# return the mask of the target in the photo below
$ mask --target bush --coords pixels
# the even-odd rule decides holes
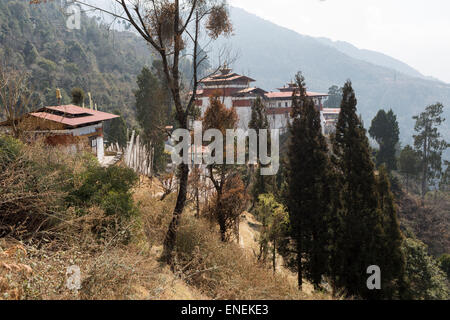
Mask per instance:
[[[63,157],[54,149],[43,150],[39,144],[32,147],[25,146],[19,140],[6,136],[0,136],[0,236],[10,236],[20,238],[27,238],[49,230],[49,228],[59,221],[64,213],[64,190],[67,183],[66,167],[63,162]]]
[[[106,216],[114,216],[122,220],[128,220],[132,215],[136,213],[136,208],[133,201],[131,189],[139,179],[132,169],[116,166],[104,168],[96,164],[90,164],[87,169],[74,179],[73,189],[66,199],[69,205],[75,206],[81,208],[88,208],[92,206],[98,206],[104,210]]]
[[[439,260],[441,269],[445,272],[447,276],[447,280],[450,281],[450,254],[443,254],[440,258]]]
[[[128,220],[137,211],[132,198],[131,189],[137,180],[136,174],[130,169],[118,167],[101,168],[94,156],[87,154],[70,155],[57,148],[52,148],[36,142],[31,146],[25,145],[18,140],[8,136],[0,136],[0,237],[7,236],[23,239],[45,234],[55,234],[70,225],[75,229],[74,220],[80,221],[80,216],[92,217],[92,208],[98,208],[94,221],[103,221],[92,227],[95,231],[111,225],[105,221],[113,221],[116,228],[121,222]]]
[[[427,248],[425,244],[415,239],[408,238],[404,241],[403,248],[407,260],[406,267],[407,289],[406,298],[418,300],[443,300],[448,299],[449,295],[445,276],[438,264],[427,252]]]

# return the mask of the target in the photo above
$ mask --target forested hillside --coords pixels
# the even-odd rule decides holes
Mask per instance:
[[[53,105],[57,104],[55,92],[56,88],[60,88],[62,93],[62,103],[71,103],[71,91],[75,86],[83,89],[86,95],[85,104],[90,104],[86,93],[91,92],[94,102],[100,110],[111,111],[119,108],[129,123],[134,123],[134,100],[133,89],[136,83],[136,76],[145,64],[150,64],[151,60],[150,52],[143,41],[130,32],[119,32],[108,30],[107,25],[102,25],[93,17],[82,16],[81,30],[69,30],[66,26],[66,18],[58,3],[48,3],[44,6],[40,5],[30,5],[28,1],[10,0],[1,0],[0,5],[0,56],[7,63],[20,70],[27,70],[30,74],[31,88],[38,94],[36,106]]]

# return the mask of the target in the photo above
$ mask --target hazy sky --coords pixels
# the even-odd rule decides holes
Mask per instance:
[[[379,51],[405,62],[425,75],[433,76],[450,83],[450,0],[444,0],[228,0],[231,5],[242,8],[265,19],[303,34],[313,36],[321,36],[336,40],[341,40],[351,43],[359,48]]]

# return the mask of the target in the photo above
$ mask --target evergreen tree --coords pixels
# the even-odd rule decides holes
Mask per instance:
[[[395,115],[391,109],[387,112],[380,110],[379,111],[373,120],[369,132],[370,136],[376,140],[379,145],[379,150],[376,156],[376,162],[377,166],[385,164],[388,171],[395,170],[396,168],[396,147],[399,141],[399,126]]]
[[[414,137],[414,145],[417,151],[420,153],[422,162],[421,175],[422,173],[421,182],[422,199],[424,198],[427,191],[428,185],[433,179],[438,178],[440,173],[442,170],[442,153],[448,147],[448,143],[445,140],[441,139],[441,135],[437,128],[446,120],[442,116],[444,106],[440,103],[428,106],[420,115],[412,117],[416,120],[414,129],[417,133]]]
[[[35,62],[39,56],[39,54],[36,48],[31,41],[27,40],[24,50],[23,49],[25,63],[29,66]]]
[[[143,136],[144,142],[149,146],[149,150],[153,150],[153,168],[155,172],[160,172],[164,170],[166,165],[166,156],[164,152],[165,144],[165,134],[164,129],[167,120],[165,112],[167,108],[166,104],[168,99],[166,95],[167,91],[163,87],[160,80],[155,76],[149,68],[144,67],[137,79],[138,88],[135,92],[136,102],[136,114],[138,122],[143,131]]]
[[[403,248],[406,258],[406,277],[408,285],[405,298],[409,299],[426,300],[448,300],[450,297],[450,291],[446,283],[446,276],[439,266],[439,262],[427,253],[427,246],[419,240],[408,238],[403,242]]]
[[[344,86],[342,103],[333,144],[333,149],[340,174],[340,186],[342,198],[343,210],[341,217],[341,226],[340,234],[336,237],[335,250],[335,257],[341,261],[334,264],[337,269],[333,270],[337,287],[344,288],[348,296],[356,296],[366,298],[379,298],[379,293],[369,290],[366,285],[367,277],[367,268],[372,265],[382,266],[384,261],[383,230],[383,216],[378,207],[377,184],[374,173],[374,165],[371,160],[368,141],[365,130],[356,112],[357,101],[350,80]]]
[[[85,94],[82,88],[73,88],[71,92],[72,98],[72,103],[78,106],[82,106],[85,99]]]
[[[316,288],[320,286],[322,276],[327,272],[327,233],[326,218],[328,214],[330,202],[327,187],[329,183],[329,170],[330,166],[326,141],[322,134],[321,128],[320,115],[313,102],[306,94],[304,78],[299,72],[296,76],[296,89],[292,99],[293,105],[291,114],[293,121],[290,127],[290,142],[288,154],[289,159],[288,180],[288,206],[289,216],[292,232],[292,238],[296,241],[297,255],[298,287],[302,288],[303,272]]]
[[[328,98],[324,103],[324,107],[327,108],[337,108],[340,106],[342,99],[342,89],[335,85],[334,85],[329,88],[328,93]]]
[[[379,204],[379,209],[382,215],[382,218],[384,238],[382,242],[383,248],[381,252],[381,257],[385,257],[380,266],[382,273],[380,298],[386,299],[403,298],[405,291],[405,269],[406,259],[401,247],[404,240],[403,236],[400,230],[397,214],[397,209],[395,204],[394,197],[390,189],[390,182],[389,175],[385,167],[380,166],[377,182],[377,188]]]
[[[127,133],[127,126],[125,120],[119,110],[114,110],[114,114],[121,116],[118,118],[113,119],[107,123],[106,122],[106,126],[105,130],[107,141],[109,145],[117,143],[121,148],[125,148],[127,144],[128,140]]]
[[[264,129],[269,129],[269,125],[266,111],[265,107],[260,97],[256,97],[258,98],[254,101],[251,108],[251,118],[249,124],[249,129],[255,129],[258,135],[257,154],[259,154],[259,130]],[[251,174],[253,177],[253,183],[251,191],[253,199],[253,205],[257,200],[259,195],[264,194],[270,192],[270,183],[273,177],[269,176],[264,176],[260,174],[260,168],[261,164],[259,162],[255,171],[253,166],[251,166]],[[268,146],[268,150],[270,150],[270,146]],[[268,136],[268,140],[271,138]]]
[[[444,192],[446,192],[450,190],[450,162],[446,160],[444,162],[446,169],[443,174],[441,178],[440,185],[440,190]]]

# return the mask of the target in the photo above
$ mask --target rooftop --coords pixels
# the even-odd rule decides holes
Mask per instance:
[[[29,113],[25,115],[27,115],[42,119],[48,120],[54,122],[61,123],[71,127],[75,127],[87,124],[95,123],[116,118],[120,117],[117,115],[81,107],[73,105],[63,105],[61,106],[50,106],[42,108],[34,112]],[[5,121],[2,125],[8,125]]]
[[[210,83],[225,83],[241,81],[249,82],[253,82],[257,80],[255,80],[246,76],[240,75],[236,73],[233,73],[231,69],[227,68],[222,68],[219,73],[216,73],[216,74],[206,78],[201,81],[201,83],[205,84]]]
[[[293,91],[284,91],[282,92],[268,92],[266,95],[267,98],[272,99],[276,99],[291,98],[293,93]],[[325,97],[329,95],[327,94],[315,92],[312,92],[308,91],[307,94],[307,96],[312,97]]]

